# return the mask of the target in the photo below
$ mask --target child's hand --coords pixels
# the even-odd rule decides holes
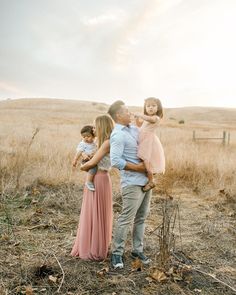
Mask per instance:
[[[132,112],[130,112],[131,118],[134,118],[135,114]]]
[[[81,155],[83,160],[86,161],[90,160],[89,154],[88,156],[87,154],[83,152],[82,155]]]
[[[134,113],[134,115],[135,119],[140,118],[142,118],[142,114],[138,113]]]
[[[97,151],[93,152],[87,156],[89,156],[89,159],[92,159],[96,152]]]
[[[76,168],[77,165],[77,161],[73,161],[72,165],[74,169],[75,168]]]

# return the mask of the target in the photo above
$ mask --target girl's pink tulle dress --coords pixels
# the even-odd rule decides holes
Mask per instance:
[[[161,143],[156,133],[158,128],[159,122],[154,123],[150,123],[146,121],[144,121],[140,129],[139,137],[138,154],[139,158],[143,160],[148,171],[152,173],[164,173],[165,171],[165,157],[163,148]]]
[[[72,250],[71,255],[80,257],[81,259],[90,260],[102,260],[106,258],[108,254],[108,249],[111,241],[112,233],[112,188],[110,176],[107,170],[101,170],[98,165],[98,170],[94,178],[95,192],[88,190],[87,187],[84,188],[83,199],[80,216],[80,219],[76,238]]]

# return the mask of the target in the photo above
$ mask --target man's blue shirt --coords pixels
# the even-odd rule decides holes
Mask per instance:
[[[136,164],[140,163],[141,160],[137,157],[138,147],[138,135],[139,131],[137,127],[132,125],[126,126],[120,124],[116,124],[112,132],[110,139],[110,150],[111,166],[118,168],[121,172],[121,188],[130,185],[136,185],[143,186],[147,183],[148,179],[147,180],[146,174],[138,172],[127,170],[123,170],[127,162],[130,162]]]

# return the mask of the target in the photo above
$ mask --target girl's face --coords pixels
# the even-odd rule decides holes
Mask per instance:
[[[93,134],[88,133],[84,133],[83,132],[82,137],[84,141],[84,142],[89,143],[93,143],[94,139],[95,138],[91,135]]]
[[[146,106],[145,110],[146,108],[146,112],[148,115],[152,115],[151,116],[156,114],[158,110],[158,106],[155,101],[148,101],[147,103],[146,101]]]

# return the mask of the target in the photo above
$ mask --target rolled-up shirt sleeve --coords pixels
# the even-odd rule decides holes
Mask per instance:
[[[110,140],[110,152],[111,166],[120,169],[118,170],[123,170],[127,163],[125,159],[124,160],[122,156],[123,154],[125,141],[124,140],[124,135],[120,132],[116,132],[112,134]]]

